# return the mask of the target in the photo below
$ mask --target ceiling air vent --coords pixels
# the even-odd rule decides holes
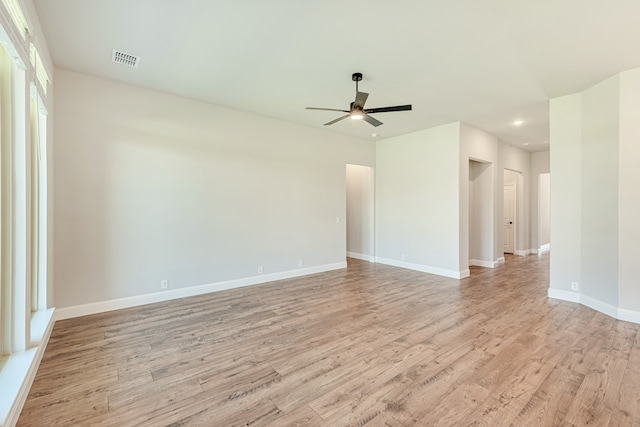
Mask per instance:
[[[112,53],[112,62],[123,64],[134,68],[138,68],[140,58],[136,56],[125,53],[114,49]]]

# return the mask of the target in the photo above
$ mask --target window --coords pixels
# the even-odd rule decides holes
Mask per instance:
[[[0,18],[10,16],[10,22],[3,18],[0,35],[0,135],[2,142],[0,153],[0,240],[0,357],[28,350],[42,336],[41,323],[37,315],[46,309],[46,263],[47,257],[46,222],[46,117],[43,99],[46,94],[49,79],[36,45],[29,40],[27,22],[17,0],[2,0]],[[31,68],[23,59],[21,52],[28,52]],[[23,41],[16,42],[15,33],[19,33]]]
[[[17,0],[0,0],[0,310],[0,425],[13,425],[15,418],[14,403],[19,401],[30,372],[35,372],[34,365],[42,354],[47,331],[51,330],[53,309],[47,309],[47,211],[46,96],[49,78],[40,55],[28,30],[27,22]]]
[[[39,265],[38,261],[39,255],[39,200],[39,144],[37,124],[37,100],[32,96],[30,102],[30,139],[31,145],[30,149],[31,159],[31,240],[31,272],[30,279],[31,283],[30,304],[32,313],[38,311],[39,271]]]
[[[27,22],[19,4],[17,0],[2,0],[2,2],[9,14],[17,31],[21,36],[23,40],[27,40],[26,39],[29,29]]]
[[[32,42],[30,45],[30,58],[32,66],[35,71],[36,79],[39,86],[42,90],[43,93],[46,97],[47,90],[47,86],[49,82],[49,78],[39,53],[37,49]]]
[[[46,143],[46,111],[41,100],[36,91],[32,90],[30,110],[31,144],[31,297],[31,313],[46,309],[46,304],[47,228],[46,218],[47,194]]]
[[[7,356],[11,350],[11,303],[10,287],[11,281],[9,266],[10,262],[10,253],[9,248],[11,241],[10,219],[9,210],[10,173],[11,143],[10,121],[11,113],[11,71],[12,67],[11,60],[5,49],[0,46],[0,154],[0,265],[0,356]]]

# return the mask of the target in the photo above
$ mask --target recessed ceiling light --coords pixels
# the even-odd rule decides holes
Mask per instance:
[[[523,124],[524,122],[523,120],[519,119],[517,120],[516,120],[512,123],[517,126],[518,126]]]
[[[529,144],[529,142],[525,142],[521,145],[526,146],[530,145]]]
[[[377,133],[373,133],[372,132],[371,137],[375,138],[379,135]]]

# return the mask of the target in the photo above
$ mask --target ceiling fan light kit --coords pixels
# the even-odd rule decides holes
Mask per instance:
[[[362,111],[360,110],[353,110],[350,114],[351,119],[354,120],[359,120],[363,119],[364,115]]]
[[[305,108],[311,110],[334,111],[347,113],[347,114],[324,124],[325,126],[334,124],[349,117],[353,120],[363,120],[375,127],[382,125],[383,123],[369,115],[372,113],[378,113],[400,111],[408,111],[412,110],[412,105],[406,105],[387,107],[382,107],[369,109],[365,109],[364,107],[369,94],[358,90],[358,83],[362,80],[363,76],[362,73],[352,73],[352,79],[356,84],[356,93],[355,100],[351,102],[349,110],[312,107],[307,107]]]

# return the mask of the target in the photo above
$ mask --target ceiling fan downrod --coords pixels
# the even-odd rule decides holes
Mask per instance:
[[[352,81],[355,81],[356,83],[356,92],[357,94],[359,90],[358,87],[358,82],[362,80],[363,78],[363,74],[358,72],[352,74]]]

